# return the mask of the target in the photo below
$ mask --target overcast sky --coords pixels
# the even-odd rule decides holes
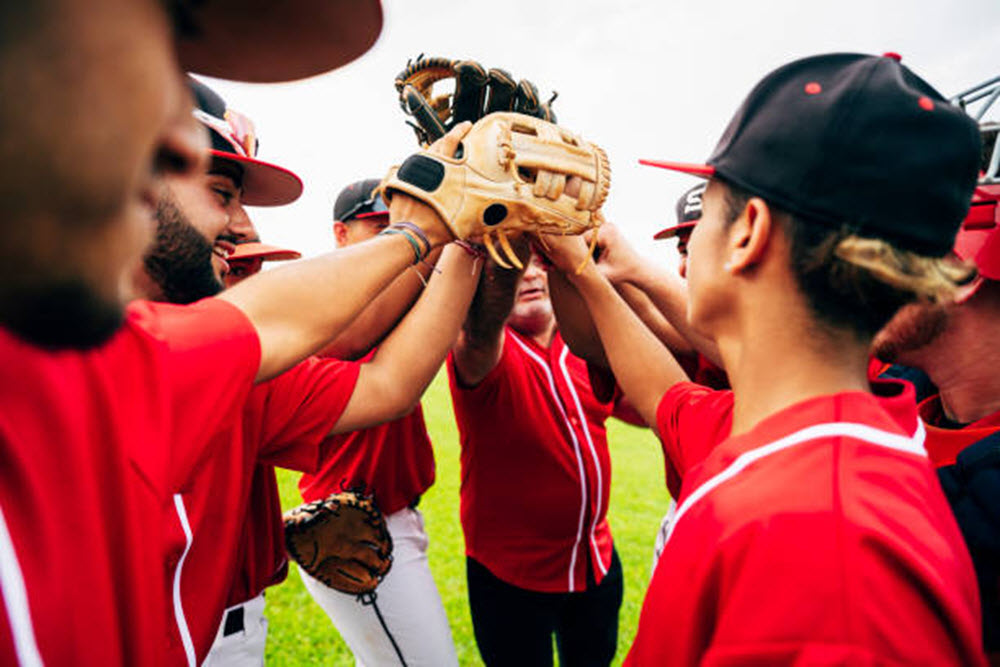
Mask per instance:
[[[604,212],[647,254],[672,263],[672,243],[652,243],[651,234],[672,222],[674,201],[694,181],[686,176],[636,164],[640,156],[698,162],[708,156],[733,112],[756,81],[775,67],[798,57],[832,51],[903,54],[903,61],[948,97],[1000,73],[1000,0],[761,0],[740,2],[716,0],[509,0],[505,1],[383,0],[385,23],[377,44],[362,58],[332,73],[291,84],[257,85],[207,80],[230,105],[254,119],[260,136],[260,158],[290,168],[302,177],[306,191],[296,203],[285,207],[249,209],[264,241],[285,245],[312,256],[333,247],[331,206],[340,188],[353,181],[382,175],[417,147],[398,104],[393,79],[410,58],[422,53],[477,61],[534,81],[545,99],[553,89],[560,94],[555,106],[560,124],[607,149],[612,163],[612,190]]]

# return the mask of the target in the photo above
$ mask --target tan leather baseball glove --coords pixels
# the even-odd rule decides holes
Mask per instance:
[[[291,557],[309,574],[329,587],[345,593],[360,595],[373,592],[391,566],[393,545],[382,514],[374,504],[371,497],[346,491],[289,510],[284,515],[286,547]]]
[[[401,166],[392,168],[381,186],[387,202],[395,191],[401,191],[423,201],[435,209],[457,239],[482,239],[494,260],[502,266],[524,268],[510,246],[508,235],[515,233],[574,235],[598,227],[602,220],[600,210],[609,192],[611,171],[607,156],[603,149],[552,123],[519,113],[493,113],[479,120],[463,139],[457,156],[449,158],[423,150],[410,156]],[[503,260],[496,251],[495,241],[499,242],[510,264]],[[573,196],[566,191],[570,178],[575,179]]]

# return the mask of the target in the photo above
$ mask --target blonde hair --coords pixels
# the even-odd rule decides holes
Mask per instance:
[[[771,206],[773,215],[789,240],[789,261],[796,281],[818,323],[841,330],[846,329],[862,340],[872,338],[902,306],[915,301],[942,303],[953,299],[958,288],[976,277],[975,268],[954,258],[933,258],[896,247],[888,240],[859,235],[856,226],[844,225],[838,229]],[[734,221],[754,194],[725,182],[726,215],[729,221]]]
[[[871,276],[895,289],[913,294],[917,300],[939,303],[953,300],[958,288],[974,279],[977,273],[974,265],[952,256],[941,258],[928,257],[894,247],[885,240],[848,235],[836,244],[833,254],[842,261],[869,272]]]

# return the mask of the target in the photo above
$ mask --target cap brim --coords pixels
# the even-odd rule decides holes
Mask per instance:
[[[698,177],[709,178],[715,174],[715,168],[705,164],[699,164],[661,161],[657,160],[639,159],[640,164],[687,173]]]
[[[297,251],[257,242],[250,242],[237,245],[235,251],[228,257],[228,261],[235,261],[261,258],[267,261],[280,261],[297,259],[301,258],[301,253]]]
[[[372,211],[358,214],[350,218],[348,222],[350,221],[362,219],[367,219],[379,217],[388,217],[391,212],[387,211]]]
[[[227,152],[211,150],[212,155],[220,159],[239,163],[243,169],[243,193],[241,201],[244,205],[257,206],[277,206],[291,203],[298,199],[303,191],[303,183],[297,175],[289,170],[273,164]]]
[[[341,66],[361,56],[374,44],[382,29],[383,15],[379,0],[176,0],[171,0],[178,25],[177,49],[183,69],[210,76],[247,82],[266,83],[290,81],[320,74]]]
[[[678,235],[683,231],[693,229],[697,223],[697,220],[693,220],[670,227],[664,229],[658,232],[653,236],[654,240],[659,240],[668,239]]]

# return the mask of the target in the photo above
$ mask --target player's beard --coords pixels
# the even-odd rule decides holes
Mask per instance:
[[[187,304],[218,294],[224,287],[216,275],[212,265],[212,246],[190,222],[166,192],[158,203],[156,213],[157,227],[155,240],[144,261],[146,271],[162,292],[163,299],[171,303]]]
[[[0,296],[3,326],[25,341],[49,349],[71,349],[86,350],[103,344],[119,329],[124,320],[124,306],[118,301],[105,299],[82,281],[73,279],[65,279],[37,285],[24,286]]]
[[[946,307],[934,304],[921,304],[913,303],[902,308],[876,336],[872,345],[872,351],[877,358],[888,363],[912,363],[907,354],[929,346],[947,329],[950,317]]]

